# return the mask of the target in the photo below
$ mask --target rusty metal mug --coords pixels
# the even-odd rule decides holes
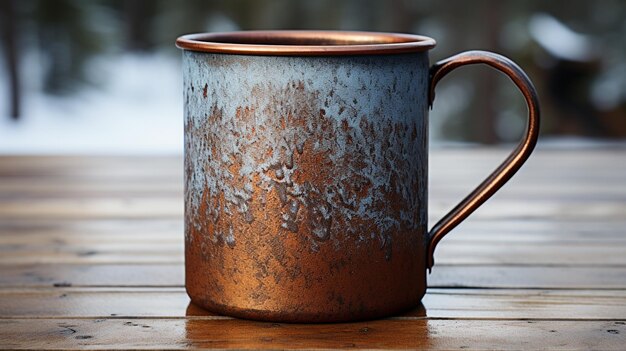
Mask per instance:
[[[480,51],[465,52],[429,66],[428,51],[436,45],[434,39],[415,35],[384,33],[321,31],[251,31],[243,32],[194,34],[179,37],[176,45],[183,49],[185,136],[185,249],[186,289],[193,303],[212,311],[243,318],[293,322],[324,322],[357,320],[388,316],[417,306],[426,291],[426,271],[433,266],[433,252],[440,239],[475,210],[512,177],[530,155],[538,138],[539,110],[536,92],[526,74],[512,61],[497,54]],[[457,66],[484,63],[508,75],[523,93],[530,111],[524,139],[499,168],[428,232],[427,227],[427,198],[428,112],[437,82]]]

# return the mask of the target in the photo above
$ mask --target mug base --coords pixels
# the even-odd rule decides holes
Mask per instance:
[[[345,313],[326,313],[322,312],[314,313],[290,312],[286,311],[274,311],[246,308],[240,308],[232,306],[217,304],[211,301],[191,298],[191,304],[192,304],[210,313],[242,319],[258,321],[288,323],[335,323],[356,322],[372,320],[407,314],[421,316],[425,316],[425,310],[421,302],[423,295],[415,300],[415,302],[404,306],[394,306],[387,309],[364,311],[349,311]]]

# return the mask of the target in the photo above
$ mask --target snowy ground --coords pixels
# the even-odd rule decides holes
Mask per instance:
[[[105,59],[93,64],[93,70],[98,72],[100,86],[84,88],[80,92],[64,98],[54,97],[41,93],[32,79],[26,79],[24,91],[22,116],[17,123],[7,116],[6,101],[7,97],[5,80],[1,80],[0,95],[0,154],[177,154],[182,152],[183,141],[182,102],[182,87],[180,61],[175,58],[163,55],[146,56],[124,55]]]

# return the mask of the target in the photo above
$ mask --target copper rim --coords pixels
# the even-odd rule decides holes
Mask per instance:
[[[409,34],[373,32],[345,31],[289,31],[275,30],[273,31],[248,31],[190,34],[179,37],[176,41],[177,47],[185,50],[218,53],[257,55],[292,55],[302,56],[343,55],[386,54],[417,52],[426,51],[433,48],[436,44],[434,39],[424,36]]]

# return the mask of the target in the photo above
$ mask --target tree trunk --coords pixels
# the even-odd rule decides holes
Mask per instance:
[[[132,51],[147,51],[151,49],[154,43],[152,41],[152,33],[151,22],[156,10],[156,5],[154,0],[126,0],[124,3],[125,7],[124,8],[126,17],[127,31],[127,46]]]
[[[17,38],[18,32],[16,28],[16,23],[15,0],[0,0],[0,12],[2,20],[3,39],[5,58],[8,72],[10,103],[10,116],[18,120],[20,113],[20,91],[17,46]]]
[[[496,105],[498,82],[496,78],[496,72],[487,72],[480,77],[477,86],[477,96],[475,102],[479,107],[482,118],[479,123],[472,124],[474,127],[473,134],[478,142],[485,144],[494,144],[500,141],[496,131],[497,116]],[[499,52],[499,36],[501,29],[502,3],[498,0],[492,0],[484,3],[483,11],[484,15],[483,20],[483,31],[484,45],[491,50]]]

